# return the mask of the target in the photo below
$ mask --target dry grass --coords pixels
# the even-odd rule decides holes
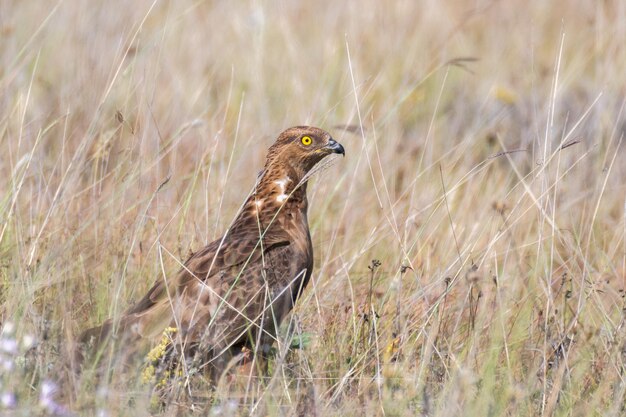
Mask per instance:
[[[121,1],[48,3],[7,0],[0,3],[0,290],[2,333],[0,387],[2,413],[25,416],[60,411],[49,394],[62,345],[77,332],[125,309],[164,273],[173,274],[187,254],[219,236],[228,225],[261,166],[266,148],[283,128],[304,122],[326,128],[344,145],[348,156],[312,180],[310,221],[317,256],[313,280],[287,326],[268,380],[222,386],[213,397],[213,414],[305,415],[374,416],[623,415],[626,398],[626,327],[624,321],[626,270],[626,177],[625,132],[626,4],[622,2],[467,1],[383,2],[282,2],[279,7],[261,3]],[[63,387],[77,394],[76,408],[83,415],[148,415],[150,390],[111,368],[112,377],[97,386],[85,379]],[[194,414],[188,400],[161,411]],[[352,133],[335,125],[356,125]]]

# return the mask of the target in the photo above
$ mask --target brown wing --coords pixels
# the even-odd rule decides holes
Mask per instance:
[[[200,342],[204,341],[213,345],[221,345],[225,342],[232,343],[232,335],[239,332],[242,327],[251,325],[257,329],[256,321],[268,305],[268,296],[275,292],[279,298],[288,293],[291,300],[291,288],[282,291],[292,281],[308,279],[312,265],[312,254],[298,249],[302,245],[292,245],[290,237],[282,226],[277,224],[265,232],[261,243],[257,219],[242,218],[233,227],[226,237],[213,242],[187,260],[183,268],[173,280],[159,280],[138,303],[127,311],[118,323],[118,332],[128,339],[158,337],[167,326],[179,327],[186,341]],[[109,334],[113,323],[108,321],[102,327],[88,330],[81,338],[84,342],[89,336],[96,336],[99,341]],[[226,335],[228,328],[234,331]]]
[[[245,341],[256,342],[257,336],[261,336],[261,343],[271,342],[275,337],[275,329],[292,307],[298,292],[304,286],[310,275],[311,262],[307,255],[297,251],[295,245],[289,244],[273,246],[263,253],[262,259],[250,263],[244,268],[234,266],[224,270],[221,275],[213,275],[207,281],[191,280],[178,298],[179,305],[173,309],[177,318],[171,325],[182,329],[183,343],[204,345],[217,351]]]

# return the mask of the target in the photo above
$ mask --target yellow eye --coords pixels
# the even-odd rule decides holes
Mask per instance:
[[[307,136],[303,136],[301,140],[302,144],[306,146],[307,146],[311,145],[312,141],[311,137]]]

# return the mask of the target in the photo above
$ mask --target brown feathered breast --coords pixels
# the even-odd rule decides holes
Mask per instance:
[[[108,320],[100,326],[85,331],[80,337],[80,343],[100,345],[113,340],[129,353],[154,343],[168,326],[176,328],[176,342],[185,352],[202,350],[215,357],[234,347],[245,345],[262,346],[265,351],[276,337],[276,331],[285,316],[291,309],[311,276],[313,264],[313,251],[307,219],[306,181],[308,172],[326,156],[333,153],[344,153],[343,148],[325,131],[312,127],[294,127],[283,132],[269,149],[265,166],[257,181],[255,188],[244,204],[240,213],[225,235],[191,256],[177,275],[171,279],[160,279],[138,303],[125,312],[118,321]]]

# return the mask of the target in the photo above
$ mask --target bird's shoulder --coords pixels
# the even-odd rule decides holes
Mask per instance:
[[[257,273],[268,259],[277,257],[283,259],[286,253],[291,253],[294,248],[290,234],[278,227],[268,229],[264,231],[250,221],[245,222],[236,222],[230,230],[222,237],[212,242],[193,254],[187,259],[174,279],[170,280],[158,280],[150,289],[143,298],[127,311],[128,314],[134,314],[148,309],[168,297],[183,293],[187,287],[202,284],[217,288],[230,285],[231,281],[245,271],[245,276]]]

